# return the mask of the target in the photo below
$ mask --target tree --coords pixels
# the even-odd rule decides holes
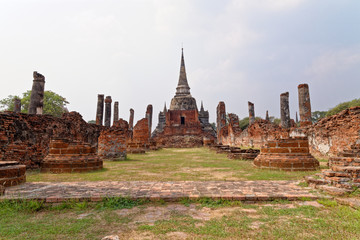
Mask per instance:
[[[248,127],[249,123],[249,117],[246,117],[240,120],[239,121],[239,125],[242,130],[246,129]],[[261,119],[261,117],[255,117],[255,120],[257,120]]]
[[[68,111],[66,107],[66,105],[70,103],[63,97],[54,92],[50,91],[45,91],[44,94],[44,106],[43,113],[46,114],[52,115],[57,117],[61,117],[63,113],[64,113]],[[7,98],[0,100],[0,110],[3,111],[5,110],[12,111],[14,110],[14,98],[19,98],[21,97],[10,95]],[[23,92],[23,97],[21,99],[21,112],[23,113],[27,113],[28,111],[29,106],[30,102],[31,91],[30,90],[24,93]]]
[[[311,118],[313,123],[318,122],[320,119],[325,117],[327,113],[327,111],[316,111],[311,113]]]
[[[342,103],[341,103],[327,111],[326,116],[330,116],[338,113],[342,111],[351,107],[360,106],[360,98],[358,99],[354,99],[354,100]]]

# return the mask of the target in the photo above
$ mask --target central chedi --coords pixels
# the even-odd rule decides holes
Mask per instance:
[[[183,50],[182,50],[180,70],[178,85],[176,89],[176,93],[171,102],[169,110],[164,105],[164,110],[159,113],[159,120],[158,125],[152,134],[152,138],[159,146],[168,147],[195,147],[214,142],[217,134],[209,122],[209,115],[208,111],[205,111],[202,103],[200,111],[198,110],[195,98],[192,97],[190,93],[190,88],[187,79]]]

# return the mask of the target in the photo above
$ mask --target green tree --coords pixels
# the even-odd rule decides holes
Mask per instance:
[[[327,113],[327,111],[316,111],[311,113],[312,122],[314,122],[314,123],[319,121],[320,119],[325,117]]]
[[[239,121],[239,125],[242,130],[246,129],[248,127],[249,123],[249,117],[246,117],[240,120]]]
[[[358,99],[354,99],[354,100],[342,103],[341,103],[327,111],[326,116],[330,116],[338,113],[342,111],[351,107],[360,106],[360,98]]]
[[[51,91],[45,91],[44,94],[44,106],[43,113],[46,114],[52,115],[57,117],[61,117],[63,113],[67,112],[66,105],[70,103],[63,97],[56,93]],[[14,98],[19,98],[21,97],[10,95],[7,98],[0,100],[0,110],[3,111],[5,110],[12,111],[14,110]],[[21,112],[23,113],[27,113],[28,111],[29,106],[30,102],[31,91],[30,90],[24,93],[23,92],[23,97],[21,99]]]

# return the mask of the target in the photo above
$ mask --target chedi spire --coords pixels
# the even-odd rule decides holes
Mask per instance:
[[[176,95],[174,96],[181,96],[190,95],[190,88],[188,84],[186,73],[184,58],[183,49],[182,47],[181,65],[180,68],[180,73],[179,78],[178,85],[176,89]]]

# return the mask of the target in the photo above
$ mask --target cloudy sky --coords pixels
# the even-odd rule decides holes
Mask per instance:
[[[112,96],[113,101],[120,101],[120,117],[128,120],[130,108],[134,108],[136,121],[144,116],[147,104],[154,104],[154,123],[166,100],[167,106],[175,93],[180,67],[181,46],[183,45],[188,79],[192,94],[197,100],[199,107],[201,99],[210,113],[210,121],[215,121],[216,106],[220,100],[226,102],[226,111],[238,114],[240,118],[247,116],[247,101],[254,102],[256,115],[263,117],[267,109],[272,116],[280,117],[280,93],[290,91],[290,112],[293,119],[298,108],[297,84],[308,83],[310,87],[312,110],[326,110],[341,102],[360,97],[360,0],[177,0],[15,0],[0,0],[0,58],[1,78],[0,99],[13,95],[19,95],[32,87],[32,72],[37,71],[46,76],[45,88],[64,96],[70,103],[69,110],[81,112],[85,120],[95,120],[97,97],[99,93]]]

